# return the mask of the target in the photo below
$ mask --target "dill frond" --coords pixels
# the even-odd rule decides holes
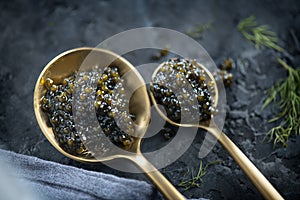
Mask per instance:
[[[187,35],[193,38],[201,38],[203,34],[203,32],[204,32],[210,29],[211,27],[211,23],[207,23],[203,24],[199,25],[199,24],[194,26],[193,28],[187,31],[186,32]]]
[[[278,62],[288,71],[288,77],[284,80],[280,80],[273,86],[267,91],[267,97],[264,102],[262,109],[263,109],[271,103],[274,102],[279,109],[279,110],[275,117],[268,121],[271,123],[280,120],[281,124],[275,127],[268,131],[267,136],[269,136],[271,142],[273,139],[274,146],[280,142],[284,147],[287,147],[287,142],[291,135],[300,135],[300,67],[295,69],[289,66],[282,60],[278,58]]]
[[[242,20],[241,20],[237,26],[237,28],[242,34],[245,38],[245,39],[254,44],[257,49],[262,48],[260,47],[265,47],[274,49],[280,52],[284,52],[284,49],[278,45],[278,40],[277,36],[275,32],[271,31],[268,25],[258,25],[254,16],[251,16]]]
[[[206,175],[207,171],[207,168],[212,165],[214,165],[222,161],[218,160],[209,163],[203,167],[202,160],[201,160],[199,164],[198,173],[197,171],[196,175],[193,168],[187,170],[183,176],[183,177],[178,185],[179,187],[183,187],[185,191],[195,187],[199,188],[202,182],[202,178]],[[187,177],[188,175],[189,177],[189,178]]]

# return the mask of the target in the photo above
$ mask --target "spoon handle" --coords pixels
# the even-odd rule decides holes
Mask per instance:
[[[139,154],[135,156],[131,156],[129,159],[135,163],[149,178],[157,187],[159,189],[166,199],[173,200],[185,200],[185,197],[168,181],[165,176],[164,176],[141,154]]]
[[[283,199],[283,198],[272,185],[265,177],[256,167],[234,143],[216,126],[213,126],[206,129],[211,133],[211,134],[217,138],[220,143],[221,143],[234,159],[248,177],[264,197],[266,199],[273,199],[278,200]]]

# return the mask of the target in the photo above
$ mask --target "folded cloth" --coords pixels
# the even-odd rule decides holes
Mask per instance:
[[[97,172],[89,171],[70,166],[63,165],[58,163],[47,161],[34,157],[19,154],[3,150],[0,149],[0,200],[25,200],[43,199],[50,200],[86,199],[91,200],[95,199],[99,200],[104,199],[115,199],[119,200],[126,199],[126,200],[133,199],[143,200],[144,199],[162,199],[161,196],[153,186],[143,181],[123,178],[108,174]]]
[[[6,151],[0,149],[0,158],[1,174],[0,187],[7,187],[8,182],[3,180],[5,175],[10,181],[12,176],[20,180],[18,185],[26,185],[26,191],[31,190],[31,196],[38,195],[35,199],[49,199],[53,200],[58,199],[66,200],[71,199],[119,199],[146,199],[159,198],[156,189],[151,185],[145,182],[131,179],[121,178],[113,175],[97,172],[89,171],[70,166],[63,165],[53,162],[47,161],[34,157],[27,156]],[[7,166],[5,172],[3,174],[3,164]],[[18,191],[12,190],[15,196]],[[15,187],[15,183],[11,184],[11,186]],[[18,199],[22,199],[22,193]],[[14,170],[9,170],[12,166]],[[2,195],[0,199],[4,199]]]

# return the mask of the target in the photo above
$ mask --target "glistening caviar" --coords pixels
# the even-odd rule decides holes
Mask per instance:
[[[187,59],[179,58],[173,58],[163,63],[153,79],[153,83],[150,89],[157,103],[162,105],[166,112],[167,117],[172,121],[178,123],[182,123],[182,115],[187,116],[195,122],[205,121],[210,119],[213,114],[215,114],[216,110],[214,106],[214,101],[210,92],[214,92],[213,83],[209,81],[206,72],[202,69],[196,66],[194,62]],[[170,124],[166,123],[164,137],[167,139],[176,134],[170,130]],[[187,104],[187,107],[183,106]]]
[[[86,109],[81,107],[85,101],[89,100],[93,101],[93,106],[91,109],[96,112],[97,119],[104,134],[115,144],[123,148],[125,148],[133,143],[135,138],[130,135],[134,132],[133,120],[135,116],[126,111],[119,112],[118,107],[128,103],[124,93],[123,81],[120,77],[119,70],[117,67],[106,67],[100,74],[100,70],[96,70],[87,72],[81,72],[75,73],[70,76],[65,78],[60,83],[54,83],[54,81],[48,78],[42,79],[42,83],[47,90],[41,100],[41,107],[48,116],[48,124],[52,129],[60,147],[70,154],[88,157],[92,155],[84,145],[85,141],[84,133],[80,133],[74,122],[73,110],[74,96],[75,88],[79,88],[79,92],[78,96],[79,106],[75,108],[78,109],[78,117],[82,119],[89,120],[89,117],[86,112],[81,112],[80,109]],[[114,94],[116,98],[123,100],[119,104],[113,108],[112,104]],[[120,114],[118,125],[114,118],[117,112]],[[91,86],[91,81],[96,81],[96,92]]]

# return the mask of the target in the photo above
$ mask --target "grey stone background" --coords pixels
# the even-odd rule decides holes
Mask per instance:
[[[266,133],[273,125],[266,122],[272,115],[271,109],[260,110],[263,100],[265,89],[271,86],[277,79],[286,77],[286,71],[276,63],[276,58],[280,56],[288,60],[288,63],[294,66],[300,66],[300,6],[299,1],[258,1],[102,1],[0,1],[0,67],[0,148],[14,151],[23,154],[36,156],[44,159],[92,170],[106,172],[125,177],[147,180],[143,174],[129,174],[116,171],[102,164],[84,164],[68,159],[55,150],[45,138],[39,128],[33,112],[33,89],[39,74],[45,65],[59,53],[72,48],[84,46],[95,46],[106,38],[122,31],[137,27],[156,26],[168,28],[184,32],[198,24],[212,22],[212,28],[203,34],[202,38],[198,40],[217,63],[224,57],[232,57],[236,62],[236,67],[232,71],[234,78],[234,83],[227,91],[228,112],[224,131],[247,155],[286,199],[299,199],[300,195],[299,167],[300,143],[300,137],[292,137],[288,144],[288,148],[275,147],[263,139]],[[258,192],[225,150],[218,144],[208,156],[202,161],[205,163],[219,159],[223,162],[210,168],[200,188],[196,188],[186,191],[179,188],[187,197],[193,198],[204,197],[212,199],[262,199]],[[254,14],[260,23],[267,24],[279,35],[281,45],[286,49],[287,53],[283,55],[271,50],[257,50],[243,39],[236,27],[239,20]],[[178,184],[184,171],[189,167],[197,168],[199,161],[197,156],[203,135],[199,130],[199,136],[185,154],[173,164],[161,170],[170,180],[174,185]],[[149,62],[151,58],[151,51],[128,55],[128,59],[135,65]],[[146,141],[143,148],[147,147],[151,141]]]

